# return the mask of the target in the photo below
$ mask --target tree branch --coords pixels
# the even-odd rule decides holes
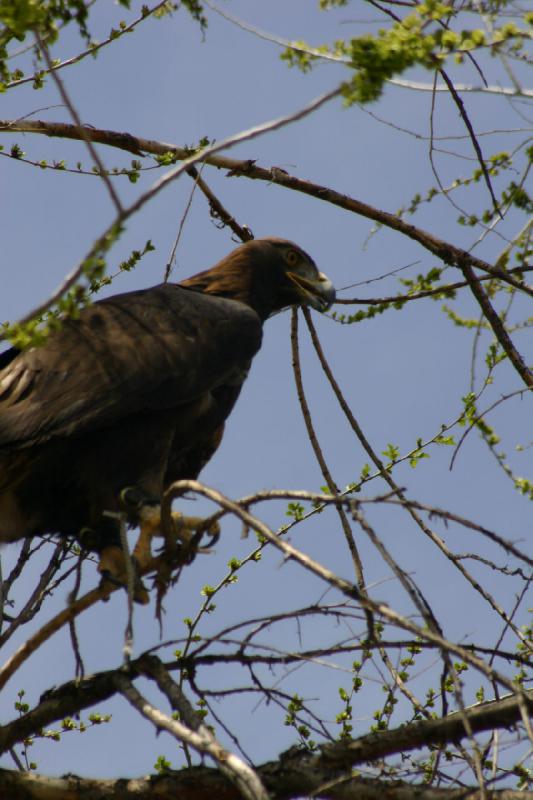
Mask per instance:
[[[149,668],[151,660],[145,654],[116,670],[108,670],[68,682],[45,693],[36,707],[25,714],[0,727],[0,753],[6,752],[17,743],[59,720],[73,715],[111,698],[117,691],[116,677],[118,673],[130,681],[142,675],[153,678]],[[323,746],[321,758],[327,762],[356,764],[435,743],[453,742],[467,736],[458,713],[443,718],[404,725],[397,728],[363,736],[346,744],[342,742]],[[497,728],[506,728],[520,721],[520,702],[516,696],[508,696],[502,700],[483,703],[465,710],[474,733]],[[533,689],[523,695],[525,704],[533,714]],[[160,666],[166,670],[179,665],[179,660],[170,664]],[[242,655],[242,662],[246,663],[248,659]],[[209,663],[206,657],[198,660]]]
[[[228,149],[244,141],[254,139],[268,132],[274,131],[299,120],[310,114],[341,93],[342,85],[316,98],[306,105],[292,113],[258,125],[228,137],[192,154],[188,151],[182,151],[184,155],[182,164],[170,170],[144,192],[129,206],[118,213],[102,235],[98,237],[86,255],[66,277],[62,283],[49,298],[40,304],[21,319],[18,324],[23,324],[37,318],[46,311],[66,293],[81,277],[89,260],[93,259],[109,249],[109,245],[123,224],[168,185],[197,163],[206,161],[220,151]],[[63,125],[64,129],[75,130],[77,135],[69,138],[97,141],[91,137],[91,128],[85,126],[67,126]],[[17,123],[7,123],[8,129]],[[0,121],[0,130],[5,129]],[[125,137],[119,133],[118,138]]]
[[[459,741],[467,736],[461,712],[454,712],[443,718],[420,721],[389,730],[369,734],[347,743],[339,742],[324,745],[321,749],[320,760],[333,765],[353,765],[384,757],[393,753],[404,752],[424,747]],[[519,698],[511,694],[503,699],[481,704],[465,709],[465,715],[473,734],[497,728],[509,728],[521,721],[521,711]],[[523,695],[529,714],[533,713],[533,689]]]
[[[277,798],[289,798],[314,791],[319,798],[378,798],[378,792],[388,791],[391,798],[419,797],[423,800],[460,797],[448,789],[436,794],[430,787],[409,787],[417,794],[409,794],[405,784],[383,784],[377,781],[347,781],[343,772],[358,764],[401,752],[459,741],[466,736],[462,715],[454,713],[442,719],[427,720],[363,736],[355,740],[324,745],[317,756],[295,748],[257,769],[258,776]],[[216,770],[193,768],[169,776],[127,781],[99,781],[83,780],[74,776],[64,779],[53,779],[0,769],[0,788],[13,800],[70,800],[74,797],[90,796],[95,800],[99,798],[164,798],[178,795],[182,798],[240,797]],[[107,699],[115,693],[121,680],[131,689],[130,679],[143,674],[156,678],[158,684],[172,684],[170,695],[176,686],[158,660],[156,676],[151,668],[154,659],[143,656],[125,667],[100,673],[80,681],[72,681],[48,693],[36,709],[0,729],[1,750],[8,750],[13,744],[53,721]],[[480,704],[465,711],[472,732],[478,733],[496,728],[508,728],[520,722],[520,700],[513,695],[504,699]],[[533,793],[489,792],[486,797],[503,800],[533,798]],[[529,713],[533,713],[533,690],[524,694]],[[173,724],[178,724],[158,712],[156,724],[164,728],[160,715]],[[329,788],[322,792],[318,788],[326,782]],[[123,794],[118,795],[119,785]],[[165,677],[162,683],[161,671]]]
[[[211,148],[194,161],[203,162],[221,169],[229,170],[229,177],[240,176],[275,184],[306,194],[367,218],[406,235],[449,265],[462,269],[465,264],[488,273],[533,297],[533,288],[511,278],[508,272],[481,259],[443,240],[424,230],[406,222],[395,214],[378,209],[363,202],[316,183],[291,176],[288,172],[277,167],[267,168],[258,166],[253,159],[236,159],[210,152]],[[81,131],[76,125],[38,120],[0,120],[0,132],[16,132],[42,134],[56,138],[65,138],[84,141],[87,135],[92,141],[128,151],[140,157],[144,154],[163,155],[170,153],[178,160],[186,160],[191,158],[190,150],[173,144],[134,136],[128,133],[95,128],[86,124]]]
[[[237,142],[252,138],[264,130],[273,130],[281,124],[296,120],[337,94],[341,90],[336,90],[312,103],[302,111],[278,121],[261,126],[207,148],[205,154],[190,155],[189,151],[173,145],[147,140],[124,133],[119,133],[89,127],[27,120],[17,121],[0,121],[0,131],[31,132],[66,138],[88,140],[124,149],[139,155],[145,152],[160,154],[171,152],[178,159],[185,159],[181,171],[185,171],[198,162],[203,161],[217,167],[228,168],[230,176],[240,175],[253,179],[263,180],[307,194],[373,220],[405,235],[418,243],[445,263],[460,269],[470,287],[497,339],[526,386],[533,386],[533,374],[514,345],[503,324],[492,307],[473,270],[480,269],[507,283],[517,289],[533,296],[533,289],[513,279],[506,271],[492,265],[414,225],[407,223],[396,215],[375,208],[367,204],[323,186],[291,176],[285,171],[275,167],[269,170],[256,166],[254,162],[231,159],[217,154],[221,150]],[[168,174],[118,218],[115,222],[124,220],[137,210],[167,183],[181,174],[178,169]],[[68,277],[67,287],[77,280],[83,268],[83,261]],[[30,318],[39,315],[32,311]]]
[[[0,788],[10,800],[99,800],[177,800],[241,800],[242,796],[236,787],[216,769],[205,767],[192,767],[156,776],[107,780],[83,778],[73,775],[60,778],[51,778],[27,772],[0,769]],[[288,800],[309,795],[326,800],[398,800],[476,800],[481,797],[476,786],[464,786],[459,789],[441,788],[425,785],[415,785],[399,781],[392,782],[351,776],[351,774],[320,765],[311,755],[295,749],[282,755],[278,761],[267,763],[257,768],[257,773],[275,800]],[[485,789],[484,800],[533,800],[533,791],[497,790]]]
[[[159,662],[159,666],[152,669],[152,676],[182,716],[186,717],[187,725],[164,714],[147,701],[137,690],[124,674],[117,671],[114,677],[115,685],[128,701],[135,708],[158,729],[165,730],[180,742],[185,743],[198,752],[212,757],[219,769],[237,787],[238,795],[250,800],[270,800],[257,774],[239,758],[221,746],[208,727],[201,722],[177,685],[172,681]]]

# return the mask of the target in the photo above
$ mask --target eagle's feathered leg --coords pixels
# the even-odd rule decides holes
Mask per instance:
[[[133,595],[135,602],[146,605],[149,601],[148,593],[141,580],[139,566],[127,550],[127,541],[125,541],[126,521],[130,517],[126,511],[105,512],[97,524],[91,527],[84,527],[77,534],[78,541],[83,548],[97,553],[99,557],[98,570],[104,580],[108,580],[116,585],[128,587],[133,580]],[[129,558],[130,564],[126,563]]]

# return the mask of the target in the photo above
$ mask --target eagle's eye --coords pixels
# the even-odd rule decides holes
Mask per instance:
[[[288,265],[292,267],[296,266],[300,260],[300,256],[296,251],[291,249],[285,254],[285,259]]]

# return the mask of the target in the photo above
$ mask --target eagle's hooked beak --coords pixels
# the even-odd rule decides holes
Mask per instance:
[[[321,312],[327,311],[335,301],[336,293],[332,283],[324,273],[318,272],[316,280],[311,280],[293,272],[286,273],[290,279],[296,286],[303,305],[308,305]]]

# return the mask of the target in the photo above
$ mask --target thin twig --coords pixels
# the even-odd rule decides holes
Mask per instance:
[[[516,371],[522,379],[526,386],[533,388],[533,373],[526,365],[521,355],[515,347],[507,331],[504,323],[491,305],[490,301],[479,280],[471,266],[465,263],[459,268],[461,268],[466,280],[486,319],[490,325],[499,343],[502,347]]]
[[[123,35],[131,32],[134,28],[161,8],[167,4],[168,0],[159,0],[161,1],[150,9],[144,5],[143,9],[143,13],[124,28],[114,29],[113,34],[103,41],[96,43],[92,42],[88,48],[75,56],[55,64],[47,64],[48,70],[41,70],[31,75],[6,83],[5,89],[13,88],[29,82],[33,83],[37,78],[41,79],[48,74],[52,75],[56,72],[68,66],[78,63],[89,56],[95,56],[98,51],[112,42],[114,42]],[[93,4],[96,0],[91,0],[87,7]],[[32,49],[36,46],[33,45],[25,49]],[[21,53],[16,53],[12,55],[18,55]],[[42,48],[40,42],[38,46]],[[44,42],[45,38],[40,41]]]
[[[501,217],[501,212],[492,185],[487,167],[481,149],[471,122],[465,108],[464,104],[453,83],[443,68],[439,68],[439,72],[446,84],[468,132],[477,157],[486,184],[492,201],[495,212]]]
[[[52,77],[57,87],[58,91],[74,122],[79,129],[83,132],[83,126],[79,115],[66,90],[63,83],[58,75],[53,70],[52,61],[47,47],[36,30],[35,35],[38,44],[43,54],[48,67],[52,72]],[[90,137],[87,135],[83,137],[92,158],[107,189],[117,214],[122,214],[123,209],[119,198],[111,181],[108,176],[107,171]]]
[[[298,342],[298,310],[293,307],[291,319],[291,335],[292,363],[298,398],[310,443],[329,491],[333,497],[338,496],[339,490],[331,474],[326,462],[315,431],[305,394],[302,381]],[[365,595],[365,584],[363,566],[351,529],[347,516],[341,505],[335,505],[354,565],[359,592]],[[374,622],[371,615],[367,613],[367,620],[370,640],[375,637]]]
[[[346,305],[381,305],[398,303],[403,304],[413,300],[421,299],[433,296],[445,295],[465,287],[469,286],[468,281],[458,281],[458,282],[447,284],[442,284],[441,286],[407,295],[393,295],[375,298],[341,298],[337,296],[335,303]],[[518,267],[508,271],[510,275],[518,273],[520,274],[533,271],[533,267]],[[487,281],[494,280],[493,275],[485,275],[478,278],[479,281]]]
[[[195,180],[198,187],[206,197],[209,203],[211,216],[220,220],[222,224],[231,228],[231,229],[241,242],[247,242],[254,238],[250,229],[245,225],[240,225],[232,215],[227,210],[208,185],[197,169],[193,165],[188,172]]]
[[[480,659],[474,656],[460,645],[446,639],[434,627],[420,626],[387,605],[373,600],[367,595],[362,597],[355,584],[351,583],[298,549],[273,532],[266,524],[242,508],[236,503],[221,493],[195,480],[180,480],[173,483],[167,490],[164,496],[162,506],[168,510],[174,498],[190,492],[206,497],[235,515],[242,523],[262,536],[288,559],[296,561],[305,569],[338,590],[345,596],[366,606],[374,613],[380,615],[392,624],[404,629],[417,636],[434,643],[470,664],[491,680],[496,680],[519,697],[523,714],[527,711],[522,689],[506,676],[497,672]]]
[[[304,309],[304,313],[307,325],[311,334],[312,341],[322,366],[342,410],[356,435],[382,476],[393,492],[401,501],[405,501],[405,493],[396,483],[389,472],[364,435],[362,430],[350,409],[341,391],[325,357],[310,315],[309,311]],[[403,504],[414,521],[422,531],[454,565],[470,584],[506,622],[508,617],[492,596],[466,569],[450,550],[442,538],[424,522],[413,506],[404,502]],[[426,602],[427,609],[426,616],[429,624],[433,625],[439,630],[438,622]],[[515,633],[523,640],[523,634],[510,622]]]

